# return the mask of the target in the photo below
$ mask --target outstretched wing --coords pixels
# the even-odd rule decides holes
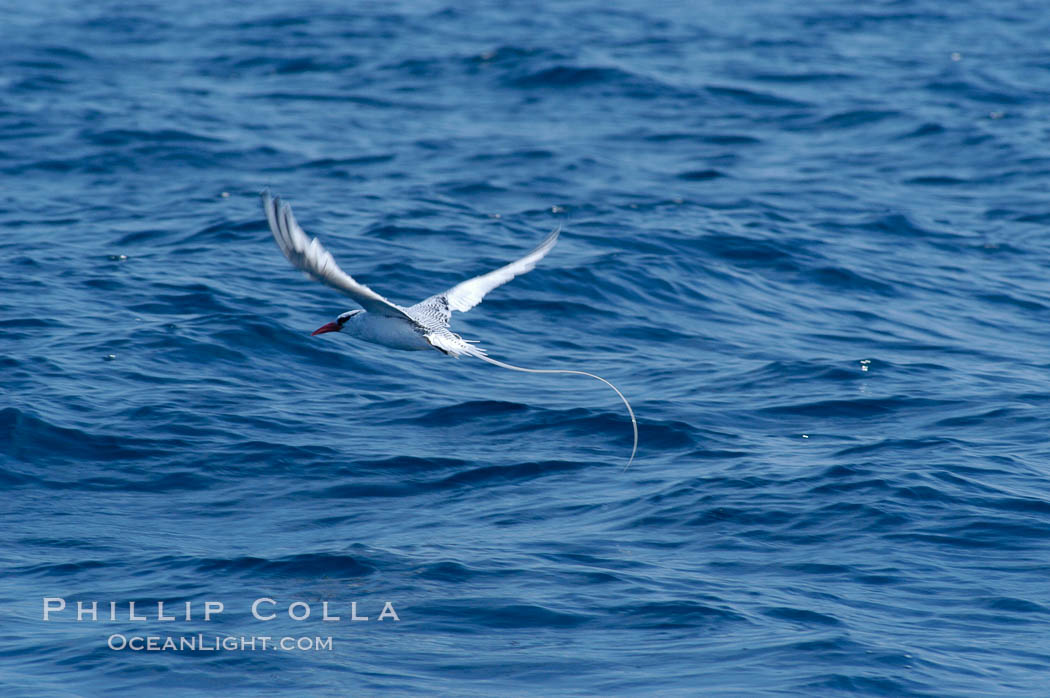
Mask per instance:
[[[521,258],[496,270],[462,282],[445,292],[431,297],[408,309],[411,314],[436,320],[447,326],[452,311],[466,312],[480,303],[486,294],[516,277],[532,270],[535,266],[554,246],[560,233],[560,226],[552,231],[538,246]]]
[[[368,311],[382,315],[414,321],[404,310],[357,281],[339,268],[331,254],[324,248],[316,238],[310,239],[295,220],[290,205],[277,197],[272,197],[268,190],[262,193],[262,203],[273,235],[279,247],[291,263],[314,279],[343,292]]]

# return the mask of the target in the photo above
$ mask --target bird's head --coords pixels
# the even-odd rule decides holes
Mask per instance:
[[[327,323],[313,332],[312,336],[329,332],[334,332],[341,331],[346,323],[351,318],[365,311],[361,310],[352,310],[340,314],[335,321]]]

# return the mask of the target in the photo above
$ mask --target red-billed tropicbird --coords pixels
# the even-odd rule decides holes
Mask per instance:
[[[638,442],[637,422],[629,402],[613,384],[597,375],[577,370],[524,368],[504,363],[490,357],[480,348],[451,331],[449,327],[452,311],[466,312],[480,303],[488,292],[529,271],[551,250],[557,241],[560,228],[556,228],[534,249],[523,257],[494,271],[464,281],[444,292],[430,297],[408,308],[393,303],[357,281],[340,269],[332,256],[316,238],[310,239],[295,220],[290,205],[265,190],[262,195],[263,207],[276,242],[291,263],[311,277],[348,295],[365,309],[348,311],[314,331],[313,335],[341,331],[368,342],[400,350],[418,350],[435,349],[452,356],[469,355],[503,368],[532,373],[576,374],[595,378],[612,388],[626,405],[632,422],[634,442],[627,468],[633,462]]]

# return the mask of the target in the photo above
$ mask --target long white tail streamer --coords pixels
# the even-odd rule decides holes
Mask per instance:
[[[625,396],[612,383],[597,375],[577,370],[557,369],[533,369],[516,366],[499,361],[479,352],[472,354],[482,360],[497,366],[507,369],[521,372],[545,374],[572,374],[588,376],[604,383],[614,390],[626,406],[632,422],[633,434],[634,441],[631,455],[627,464],[624,468],[624,472],[630,467],[636,454],[638,443],[638,427],[634,412]]]

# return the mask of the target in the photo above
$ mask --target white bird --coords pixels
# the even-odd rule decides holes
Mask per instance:
[[[554,247],[561,228],[556,228],[533,250],[521,258],[494,271],[463,281],[445,292],[434,295],[408,308],[397,305],[355,280],[338,266],[332,256],[316,238],[310,239],[295,220],[290,205],[265,190],[262,194],[262,204],[275,240],[283,253],[293,265],[311,277],[346,294],[365,309],[348,311],[314,331],[312,335],[341,331],[368,342],[399,350],[420,350],[435,349],[452,356],[469,355],[503,368],[530,373],[551,373],[584,375],[599,380],[613,389],[625,404],[632,422],[634,444],[626,469],[632,462],[637,450],[638,438],[637,421],[629,402],[613,384],[597,375],[581,371],[562,369],[530,369],[504,363],[487,356],[483,350],[449,329],[452,311],[466,312],[480,303],[486,294],[514,278],[531,270]]]

